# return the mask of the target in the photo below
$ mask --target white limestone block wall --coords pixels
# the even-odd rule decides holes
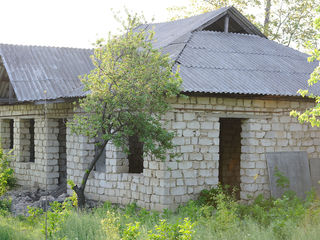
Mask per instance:
[[[125,154],[111,144],[107,146],[105,169],[98,169],[92,172],[86,190],[86,194],[88,198],[104,201],[109,200],[116,203],[126,204],[133,201],[137,202],[139,206],[149,209],[161,210],[165,208],[174,208],[180,204],[195,198],[202,189],[213,187],[217,185],[219,177],[219,118],[242,118],[242,129],[240,173],[241,198],[246,201],[250,200],[249,196],[256,196],[261,193],[266,195],[270,195],[265,152],[290,151],[307,151],[309,158],[319,158],[320,146],[320,130],[306,125],[300,125],[296,119],[289,117],[290,109],[304,109],[311,103],[295,101],[291,99],[285,100],[210,97],[191,97],[187,99],[183,98],[171,99],[173,109],[163,117],[168,122],[163,125],[169,130],[175,132],[174,144],[176,144],[175,152],[180,155],[174,159],[167,158],[165,162],[145,157],[143,174],[128,174],[128,161]],[[26,105],[0,106],[0,136],[4,145],[8,146],[8,119],[14,118],[14,160],[13,164],[19,184],[24,185],[45,188],[45,184],[52,189],[57,186],[59,174],[58,169],[59,148],[58,135],[59,131],[58,118],[72,118],[73,113],[71,104],[51,104],[48,108],[47,120],[44,119],[44,110],[42,105]],[[81,136],[74,136],[67,128],[67,178],[72,180],[77,184],[81,183],[83,174],[95,153],[94,141]],[[28,162],[27,137],[28,119],[35,118],[35,162]]]
[[[145,157],[143,174],[128,174],[128,161],[125,154],[111,144],[107,146],[106,163],[106,171],[95,171],[91,174],[86,190],[86,194],[88,198],[104,201],[109,200],[115,203],[126,204],[133,201],[137,202],[139,206],[151,209],[161,210],[165,208],[175,208],[180,204],[197,197],[201,190],[214,187],[218,184],[219,176],[219,144],[220,118],[238,118],[242,119],[240,177],[241,199],[247,201],[259,194],[270,195],[268,176],[265,153],[279,151],[307,151],[311,158],[319,157],[319,144],[320,130],[306,125],[300,125],[296,119],[290,117],[289,113],[291,109],[308,107],[309,103],[302,103],[291,101],[285,101],[227,98],[191,97],[187,99],[183,98],[171,99],[173,109],[162,118],[168,121],[163,125],[167,130],[175,132],[174,143],[176,147],[174,151],[180,155],[174,159],[167,158],[165,162]],[[67,141],[68,177],[79,184],[90,159],[94,157],[94,143],[83,137],[73,136],[68,132]]]
[[[72,113],[73,104],[49,104],[47,107],[47,119],[44,118],[44,106],[42,105],[20,104],[22,105],[0,106],[0,138],[5,140],[4,149],[9,151],[8,146],[10,135],[7,134],[10,131],[8,123],[10,118],[14,120],[14,133],[13,137],[14,143],[12,160],[11,164],[14,169],[17,182],[20,185],[44,189],[52,190],[57,187],[59,174],[58,172],[59,168],[58,164],[59,154],[59,145],[58,138],[59,128],[58,126],[59,118],[63,118]],[[35,155],[34,162],[30,162],[30,134],[29,130],[30,124],[30,119],[34,119],[34,135]]]

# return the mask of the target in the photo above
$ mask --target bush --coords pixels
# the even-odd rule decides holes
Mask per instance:
[[[5,199],[1,200],[0,201],[0,215],[5,216],[9,214],[10,212],[11,200]]]
[[[230,189],[230,186],[226,185],[221,185],[219,182],[218,186],[209,190],[202,190],[200,193],[200,195],[197,201],[200,205],[207,205],[212,206],[216,208],[217,206],[217,195],[222,194],[227,198],[230,200],[234,200],[235,198],[235,193],[236,189]]]
[[[154,227],[154,230],[149,232],[148,237],[149,240],[191,240],[194,233],[194,223],[190,223],[192,222],[187,218],[186,217],[182,223],[179,222],[179,221],[173,224],[168,223],[165,219],[161,219],[159,224]]]
[[[14,171],[13,170],[9,165],[10,153],[12,152],[6,153],[4,152],[2,148],[0,148],[0,196],[4,194],[9,189],[15,185]]]

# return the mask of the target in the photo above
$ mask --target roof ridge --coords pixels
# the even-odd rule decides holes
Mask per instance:
[[[195,15],[188,17],[178,19],[174,20],[170,20],[161,22],[150,23],[152,24],[146,23],[149,25],[157,24],[174,23],[188,19],[197,17],[201,15],[207,14],[217,11],[221,11],[219,10],[224,11],[221,9],[227,10],[233,7],[231,6],[227,6],[223,7],[210,11]],[[142,25],[144,25],[143,23]]]
[[[36,45],[20,44],[4,43],[0,43],[0,47],[3,46],[9,46],[26,47],[43,48],[50,48],[61,49],[65,49],[82,50],[92,50],[95,48],[86,48],[72,47],[56,46],[40,45]]]
[[[207,69],[211,69],[228,70],[243,71],[260,72],[267,72],[278,73],[295,74],[309,74],[312,72],[287,72],[275,70],[268,70],[262,69],[264,70],[256,69],[245,69],[233,68],[217,67],[199,66],[195,65],[181,64],[180,62],[180,66],[181,65],[188,68],[194,68]]]

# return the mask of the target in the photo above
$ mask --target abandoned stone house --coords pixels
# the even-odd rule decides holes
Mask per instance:
[[[170,99],[173,109],[163,117],[169,122],[164,126],[177,134],[174,140],[179,157],[162,162],[156,159],[144,159],[139,172],[131,172],[130,166],[135,157],[141,157],[141,149],[132,142],[128,144],[136,155],[129,157],[110,144],[106,146],[105,153],[90,176],[86,189],[86,198],[124,204],[134,201],[140,206],[150,209],[174,208],[178,205],[194,198],[203,189],[215,186],[220,182],[239,187],[239,198],[247,200],[249,195],[256,196],[261,193],[269,195],[270,191],[265,153],[287,151],[306,151],[310,158],[320,158],[320,130],[306,125],[302,125],[288,115],[291,109],[304,109],[313,103],[300,97],[296,90],[307,88],[307,81],[316,64],[307,62],[307,55],[267,39],[261,32],[232,6],[182,20],[140,26],[147,29],[154,28],[156,41],[154,46],[169,54],[176,65],[180,65],[180,71],[183,81],[183,93],[190,97]],[[80,136],[72,135],[65,123],[73,118],[73,102],[85,95],[78,76],[89,72],[93,67],[89,57],[93,50],[81,49],[0,44],[0,51],[0,132],[3,149],[14,149],[14,159],[12,163],[19,184],[32,187],[52,190],[69,179],[79,184],[85,169],[95,153],[95,140]],[[314,87],[313,92],[320,95],[320,90]]]

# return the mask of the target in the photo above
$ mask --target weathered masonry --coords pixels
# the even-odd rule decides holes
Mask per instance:
[[[135,137],[130,137],[128,143],[130,151],[129,157],[110,143],[90,176],[86,190],[86,198],[124,204],[135,201],[139,206],[151,209],[175,208],[180,204],[196,197],[202,189],[215,187],[219,182],[238,187],[237,197],[245,201],[259,194],[270,195],[268,173],[265,153],[270,152],[293,151],[306,151],[309,158],[320,158],[320,129],[302,125],[288,115],[291,109],[302,110],[313,105],[295,92],[299,89],[305,88],[307,80],[317,63],[307,63],[307,55],[269,40],[234,8],[230,7],[190,18],[167,23],[151,24],[143,28],[154,28],[157,41],[153,45],[169,55],[179,68],[183,81],[182,93],[190,97],[169,99],[173,109],[163,117],[165,128],[176,133],[174,140],[179,157],[162,161],[142,155],[143,143],[139,143]],[[2,44],[0,48],[0,128],[1,144],[4,149],[13,149],[14,159],[13,164],[19,184],[32,187],[52,190],[60,186],[66,186],[66,180],[70,179],[79,184],[90,161],[96,153],[96,144],[99,140],[74,135],[67,126],[67,122],[72,120],[75,113],[73,102],[86,95],[77,76],[87,73],[93,68],[89,58],[91,50],[79,49],[8,45]],[[320,94],[320,89],[315,87],[312,91],[316,94]]]

